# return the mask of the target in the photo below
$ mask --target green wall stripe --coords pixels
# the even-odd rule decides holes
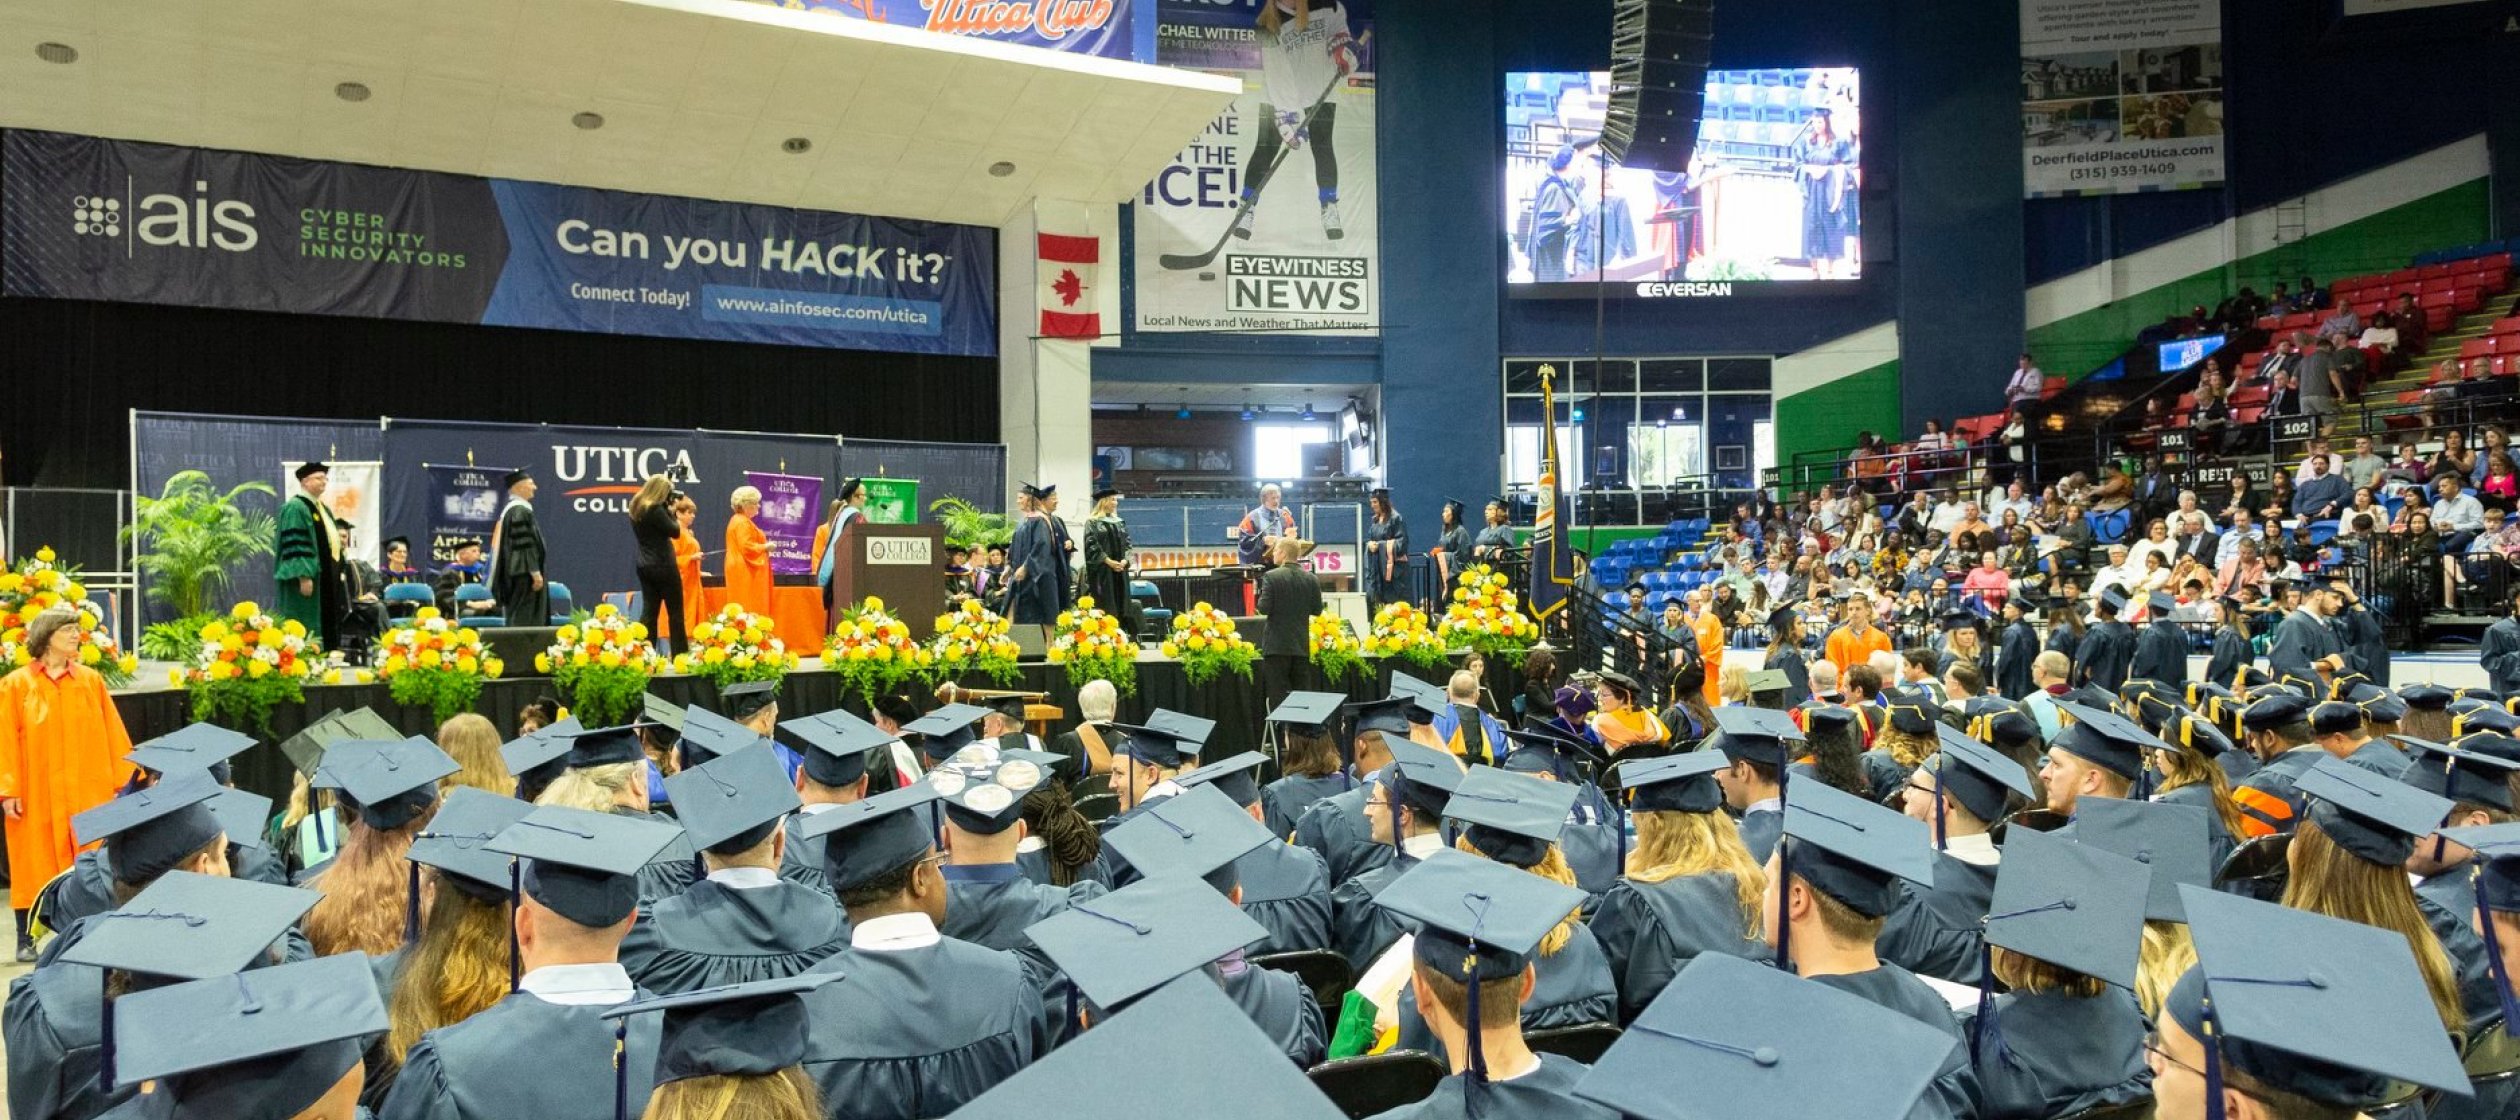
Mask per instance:
[[[1796,453],[1850,447],[1863,430],[1896,435],[1901,421],[1899,361],[1894,360],[1859,371],[1829,383],[1782,398],[1776,402],[1776,452],[1779,467],[1790,466]]]

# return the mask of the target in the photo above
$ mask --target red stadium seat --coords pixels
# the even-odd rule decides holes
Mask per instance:
[[[2508,270],[2513,263],[2513,254],[2506,252],[2502,252],[2489,255],[2481,258],[2477,258],[2476,263],[2486,267]]]
[[[2445,274],[2426,278],[2419,287],[2419,293],[2427,293],[2453,290],[2456,285],[2454,277],[2450,275]]]
[[[2465,341],[2458,352],[2461,359],[2470,359],[2484,357],[2491,352],[2488,344],[2489,338],[2478,338]]]
[[[2255,322],[2256,328],[2263,331],[2273,331],[2280,326],[2283,317],[2270,315],[2259,318]]]
[[[2069,382],[2067,378],[2060,376],[2049,376],[2044,379],[2042,391],[2042,397],[2051,397],[2061,392],[2068,386]]]
[[[2231,413],[2231,422],[2236,425],[2246,425],[2255,423],[2262,418],[2264,409],[2262,404],[2253,404],[2245,406],[2235,406]]]
[[[2489,333],[2495,335],[2520,335],[2520,316],[2514,316],[2494,321],[2490,326]]]
[[[2271,391],[2264,381],[2259,381],[2236,389],[2231,395],[2230,402],[2235,409],[2245,406],[2254,406],[2261,405],[2270,397]]]
[[[2465,287],[2455,290],[2453,305],[2460,314],[2472,314],[2483,309],[2485,300],[2485,292],[2482,288],[2472,287]]]

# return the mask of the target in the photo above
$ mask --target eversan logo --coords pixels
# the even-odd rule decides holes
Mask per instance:
[[[81,195],[73,198],[73,230],[77,235],[113,238],[121,236],[122,216],[120,199]]]
[[[73,230],[80,235],[123,238],[126,224],[130,226],[133,248],[143,244],[159,248],[210,249],[239,253],[251,251],[260,243],[253,206],[245,202],[212,198],[207,181],[194,181],[191,194],[154,193],[138,198],[126,215],[124,200],[95,194],[73,197]],[[136,193],[136,186],[127,185],[127,193]]]

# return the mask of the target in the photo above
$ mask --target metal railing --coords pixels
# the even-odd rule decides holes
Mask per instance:
[[[0,487],[0,564],[13,564],[46,546],[54,550],[57,565],[77,570],[90,598],[101,604],[120,644],[129,649],[137,632],[138,582],[130,549],[120,531],[132,521],[131,492],[122,490]]]

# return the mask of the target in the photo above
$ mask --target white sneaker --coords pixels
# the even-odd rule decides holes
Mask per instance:
[[[1238,213],[1231,230],[1232,236],[1239,239],[1250,239],[1253,235],[1256,207],[1245,207]]]
[[[1334,200],[1321,203],[1321,219],[1324,233],[1327,239],[1334,241],[1344,239],[1344,230],[1338,203]]]

